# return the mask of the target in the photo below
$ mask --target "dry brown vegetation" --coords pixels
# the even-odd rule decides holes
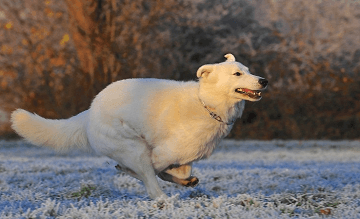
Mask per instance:
[[[66,118],[88,108],[94,95],[113,81],[133,77],[150,77],[183,80],[194,80],[197,68],[203,64],[224,61],[223,55],[231,52],[255,74],[266,77],[271,83],[263,99],[257,103],[248,103],[243,118],[238,121],[230,137],[266,139],[277,138],[295,138],[299,139],[320,138],[338,139],[343,138],[359,138],[360,122],[360,77],[360,3],[353,1],[330,1],[274,0],[239,1],[171,0],[166,1],[156,0],[91,0],[47,0],[27,1],[2,0],[0,6],[0,131],[4,136],[12,133],[9,127],[9,112],[16,108],[23,108],[49,118]]]

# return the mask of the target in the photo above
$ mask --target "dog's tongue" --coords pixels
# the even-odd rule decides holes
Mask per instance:
[[[253,91],[249,89],[243,88],[244,91],[248,93],[250,92],[253,93]]]

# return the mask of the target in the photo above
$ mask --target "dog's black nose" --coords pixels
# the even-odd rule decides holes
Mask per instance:
[[[258,83],[262,85],[264,87],[266,87],[268,83],[268,80],[262,78],[260,79],[259,79]]]

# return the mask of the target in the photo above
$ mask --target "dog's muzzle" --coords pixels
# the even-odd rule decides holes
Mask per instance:
[[[235,89],[235,92],[246,95],[253,99],[260,99],[261,97],[261,90],[265,89],[268,83],[269,82],[265,79],[261,78],[258,82],[263,88],[260,90],[253,90],[245,88],[239,88]]]
[[[241,94],[244,94],[250,97],[250,98],[257,99],[261,97],[261,91],[256,90],[252,90],[244,88],[238,88],[234,91]]]

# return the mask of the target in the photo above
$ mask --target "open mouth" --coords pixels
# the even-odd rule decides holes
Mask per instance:
[[[252,90],[244,88],[238,88],[234,91],[241,94],[244,94],[250,97],[250,98],[257,99],[261,98],[261,91],[256,90]]]

